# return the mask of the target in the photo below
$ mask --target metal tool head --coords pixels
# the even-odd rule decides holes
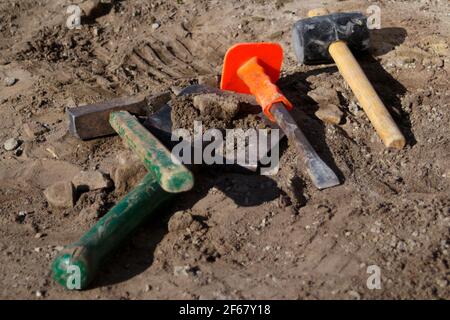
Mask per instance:
[[[313,183],[319,190],[339,185],[340,181],[336,175],[319,156],[311,145],[290,114],[284,107],[282,104],[275,104],[272,108],[275,119],[290,141],[292,141],[299,151],[300,153],[300,158],[303,162],[302,168],[303,166],[305,168]]]
[[[330,62],[332,59],[328,51],[330,44],[339,40],[345,41],[350,49],[355,53],[366,51],[370,48],[370,37],[367,25],[367,19],[362,13],[356,12],[348,13],[335,13],[327,15],[311,17],[297,21],[294,25],[292,33],[292,41],[295,53],[299,62],[303,64],[317,64]]]
[[[70,108],[66,110],[69,122],[69,131],[78,138],[83,140],[87,140],[115,134],[114,130],[109,123],[109,116],[111,112],[120,111],[127,111],[132,114],[138,116],[147,116],[154,109],[158,109],[163,105],[167,103],[171,95],[167,92],[162,93],[146,97],[145,96],[123,97],[97,103]]]
[[[279,79],[281,67],[283,59],[283,51],[280,45],[276,43],[239,43],[231,47],[227,52],[224,59],[220,88],[223,90],[227,90],[242,93],[249,94],[251,93],[248,87],[240,78],[237,73],[240,67],[250,59],[254,57],[258,58],[258,63],[263,67],[265,72],[274,84]]]
[[[128,97],[126,98],[117,98],[112,100],[66,109],[66,113],[69,121],[69,131],[78,138],[83,140],[87,140],[113,134],[115,133],[109,123],[109,115],[111,112],[124,110],[136,115],[146,115],[146,100],[142,97]]]

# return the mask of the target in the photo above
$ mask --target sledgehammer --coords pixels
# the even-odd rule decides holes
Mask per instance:
[[[183,164],[173,161],[170,152],[161,142],[142,126],[136,118],[126,111],[119,111],[110,113],[110,124],[128,145],[141,159],[149,172],[139,184],[104,216],[77,242],[65,247],[52,264],[53,277],[56,281],[68,289],[86,289],[94,278],[101,265],[110,254],[121,245],[124,239],[128,237],[150,216],[155,213],[159,206],[170,199],[177,193],[187,191],[193,187],[194,180],[192,174]]]
[[[338,13],[330,14],[325,8],[319,8],[308,12],[308,17],[295,23],[293,29],[293,44],[296,55],[300,63],[309,64],[325,63],[329,61],[334,60],[340,72],[354,93],[360,104],[386,147],[401,149],[405,144],[405,139],[386,108],[351,52],[359,52],[368,50],[370,41],[366,18],[363,14],[354,12],[350,13]]]

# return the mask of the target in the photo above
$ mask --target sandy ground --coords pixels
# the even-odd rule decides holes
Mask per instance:
[[[1,0],[0,8],[0,160],[0,297],[8,299],[92,299],[96,298],[151,299],[218,299],[247,298],[330,299],[449,298],[450,157],[449,62],[450,10],[448,1],[289,1],[273,0],[237,1],[117,1],[93,13],[79,31],[66,28],[66,7],[77,0],[25,1]],[[61,246],[74,242],[123,195],[124,191],[114,188],[86,192],[80,195],[73,209],[55,209],[47,203],[43,190],[55,182],[72,179],[80,170],[98,170],[110,175],[123,157],[129,157],[129,152],[116,136],[82,143],[68,133],[65,108],[127,95],[172,91],[220,73],[223,56],[229,45],[244,41],[272,41],[281,43],[286,53],[279,86],[295,105],[293,115],[321,156],[339,175],[342,185],[322,191],[315,189],[297,161],[296,149],[285,142],[282,147],[280,172],[273,178],[205,168],[196,175],[196,187],[157,213],[105,266],[90,289],[82,292],[66,291],[51,279],[50,265]],[[334,65],[298,66],[291,45],[291,26],[310,9],[325,4],[332,11],[364,11],[375,2],[381,7],[381,30],[372,30],[372,53],[360,58],[362,66],[407,138],[407,147],[400,151],[387,151]],[[307,92],[332,89],[339,97],[325,96],[344,113],[340,125],[325,124],[316,117],[317,104]],[[367,267],[377,265],[381,271],[381,290],[370,290],[367,286]],[[20,145],[16,150],[6,151],[2,144],[10,138],[18,139]],[[17,79],[13,86],[7,86],[7,77]],[[191,214],[192,220],[180,221]]]

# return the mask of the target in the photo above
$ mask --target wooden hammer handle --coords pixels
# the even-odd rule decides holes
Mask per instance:
[[[329,46],[329,52],[345,80],[349,85],[372,124],[385,145],[387,147],[402,149],[406,142],[404,137],[383,103],[379,97],[345,42],[341,41],[336,41]],[[308,17],[322,16],[330,13],[326,8],[316,8],[308,12]]]
[[[405,139],[383,103],[379,97],[345,42],[341,41],[333,42],[329,47],[329,52],[336,64],[340,72],[345,80],[349,85],[366,114],[385,145],[387,147],[399,149],[403,148],[405,144]]]

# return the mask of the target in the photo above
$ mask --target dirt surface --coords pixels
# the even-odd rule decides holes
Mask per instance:
[[[386,150],[334,65],[298,66],[291,45],[291,25],[322,1],[172,1],[120,1],[103,5],[92,13],[79,30],[67,29],[67,6],[77,0],[23,1],[3,0],[0,4],[0,212],[0,297],[9,299],[108,298],[138,299],[321,298],[355,299],[420,298],[449,298],[450,147],[449,70],[450,7],[448,1],[376,1],[381,8],[381,30],[372,30],[372,53],[359,58],[362,66],[407,138],[407,147],[400,151]],[[178,196],[172,204],[162,209],[121,248],[101,271],[91,289],[80,292],[66,291],[51,279],[50,264],[62,246],[75,241],[131,187],[119,177],[131,179],[142,172],[133,159],[133,175],[122,174],[130,154],[117,136],[82,143],[67,132],[65,108],[138,93],[176,92],[185,86],[219,74],[224,54],[233,43],[246,41],[272,41],[281,43],[285,52],[282,76],[278,84],[294,105],[293,115],[320,155],[338,173],[342,185],[322,191],[315,189],[298,164],[296,150],[286,142],[282,145],[280,172],[275,176],[263,176],[208,169],[197,174],[194,191]],[[48,204],[43,191],[54,182],[72,180],[82,170],[95,170],[109,175],[119,187],[79,192],[73,208],[57,209]],[[307,94],[325,95],[334,92],[326,103],[337,105],[344,115],[339,125],[325,124],[316,117],[317,102]],[[372,1],[326,1],[330,11],[365,11]],[[377,265],[381,271],[381,290],[369,290],[367,267]]]

